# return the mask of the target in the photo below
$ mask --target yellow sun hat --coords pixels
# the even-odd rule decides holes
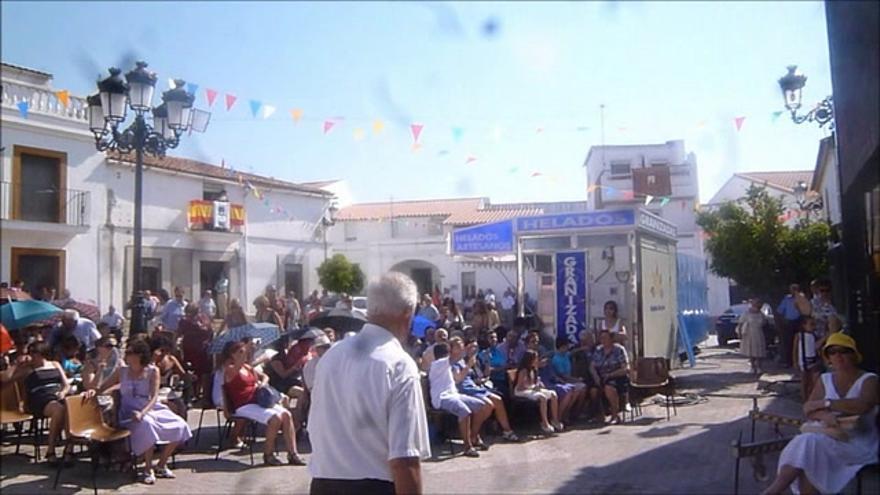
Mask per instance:
[[[854,351],[856,358],[856,362],[859,363],[862,361],[862,356],[858,350],[855,342],[853,338],[841,332],[836,332],[829,335],[823,348],[823,354],[827,360],[827,351],[831,346],[836,346],[848,348]]]

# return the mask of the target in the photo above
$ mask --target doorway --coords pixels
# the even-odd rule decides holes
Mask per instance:
[[[64,195],[66,160],[66,154],[57,152],[15,145],[13,161],[13,219],[41,222],[62,223],[66,218]]]
[[[215,286],[221,275],[228,272],[228,262],[208,261],[200,261],[200,285],[198,294],[193,294],[193,300],[198,300],[204,292],[205,290],[210,289],[213,291]],[[216,300],[216,294],[214,294],[215,302]]]
[[[141,275],[141,290],[148,290],[153,294],[157,294],[162,287],[162,281],[161,258],[142,258]]]
[[[38,295],[36,289],[43,286],[57,287],[59,293],[65,286],[64,274],[65,270],[65,251],[57,250],[22,248],[11,248],[11,262],[11,281],[20,280],[24,282],[25,289],[33,295]]]
[[[429,268],[411,268],[411,277],[417,286],[420,294],[431,294],[433,289],[432,280],[432,270]]]
[[[303,299],[303,264],[292,264],[288,263],[284,265],[284,296],[286,297],[290,291],[295,291],[297,299]]]

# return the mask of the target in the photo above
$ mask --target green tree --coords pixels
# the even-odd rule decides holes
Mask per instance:
[[[794,282],[805,284],[815,278],[825,276],[828,270],[827,246],[830,230],[824,222],[802,220],[793,228],[783,224],[781,217],[784,211],[781,198],[773,198],[764,187],[752,185],[743,198],[721,205],[717,210],[698,212],[697,223],[709,236],[705,246],[711,257],[711,270],[717,275],[731,279],[751,293],[765,300],[774,300],[784,293],[788,284]]]
[[[340,293],[356,294],[363,290],[365,277],[359,266],[350,262],[343,254],[336,254],[326,260],[317,268],[320,284],[326,289],[333,292]]]

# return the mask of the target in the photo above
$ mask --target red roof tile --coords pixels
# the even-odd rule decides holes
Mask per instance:
[[[806,171],[788,171],[766,172],[744,172],[734,174],[756,183],[764,183],[787,192],[793,192],[795,186],[802,180],[809,188],[813,174],[812,170]]]
[[[187,173],[205,177],[237,181],[239,173],[243,180],[250,181],[253,185],[258,186],[330,196],[333,194],[312,185],[305,185],[249,173],[239,171],[235,171],[234,175],[230,175],[231,170],[212,164],[185,158],[168,156],[160,158],[145,154],[144,161],[145,166]],[[134,163],[135,156],[107,151],[107,158],[128,163]]]
[[[389,218],[418,217],[432,217],[436,216],[447,217],[456,213],[466,213],[476,211],[487,200],[483,198],[464,198],[460,199],[419,200],[411,201],[396,201],[354,204],[343,208],[336,214],[335,219],[343,221],[380,220]]]

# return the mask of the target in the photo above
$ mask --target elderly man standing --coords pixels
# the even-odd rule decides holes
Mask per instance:
[[[353,494],[357,493],[386,494],[420,494],[422,490],[420,461],[430,456],[426,414],[417,366],[402,346],[409,334],[412,315],[418,300],[418,292],[413,280],[402,274],[392,271],[368,286],[368,322],[358,334],[344,339],[329,349],[318,364],[313,395],[309,430],[313,451],[309,467],[313,478],[311,486],[311,494]],[[359,377],[355,381],[339,377]]]
[[[87,351],[94,350],[96,341],[102,337],[94,322],[85,318],[81,318],[79,312],[71,309],[66,309],[62,314],[61,320],[52,330],[49,336],[49,346],[54,349],[64,336],[73,335]]]
[[[174,289],[174,298],[168,301],[165,305],[160,316],[160,322],[164,325],[166,330],[176,332],[180,321],[184,316],[186,307],[188,303],[184,298],[184,289],[177,285]]]
[[[205,317],[209,322],[213,320],[216,314],[217,307],[214,301],[212,292],[210,289],[206,289],[203,294],[203,297],[198,301],[199,314]]]

